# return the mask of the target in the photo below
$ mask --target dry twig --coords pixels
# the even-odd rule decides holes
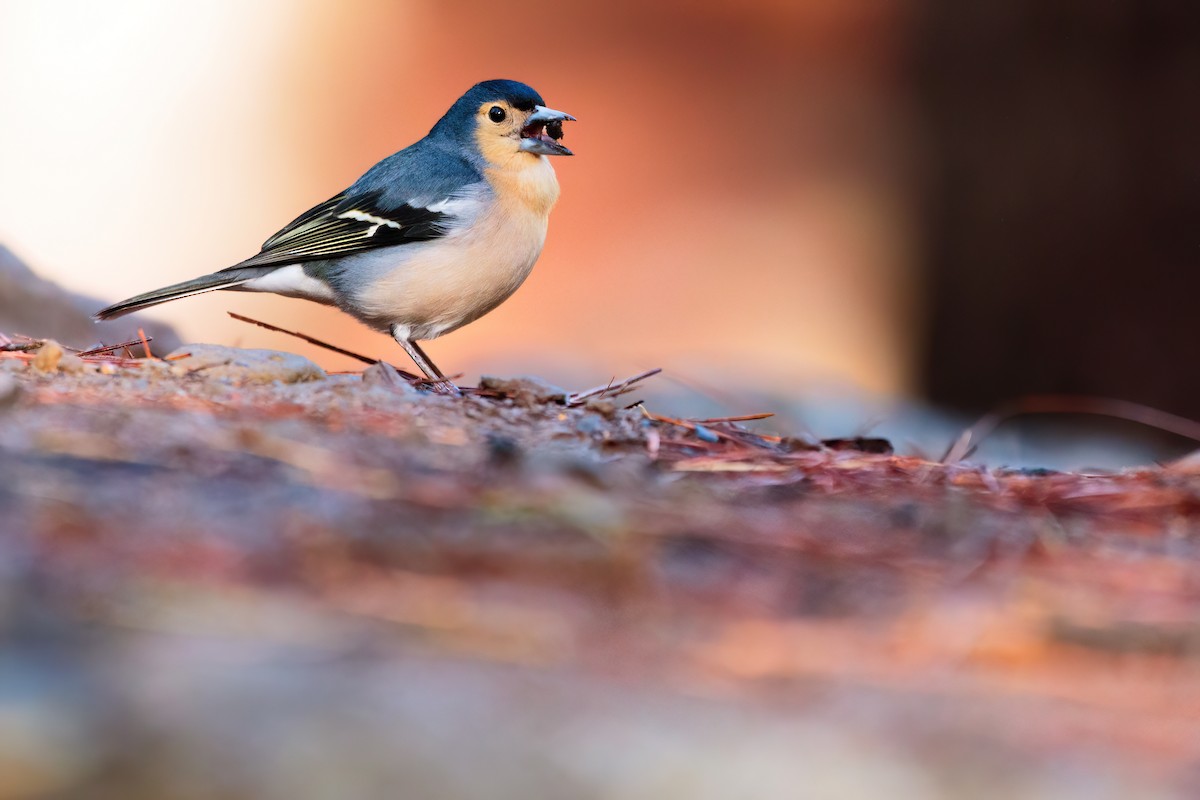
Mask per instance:
[[[374,365],[378,359],[371,358],[299,332],[286,329],[232,312],[226,312],[229,316],[237,320],[258,326],[268,330],[292,336],[308,343],[356,360],[369,365]],[[403,370],[396,368],[402,377],[413,382],[423,382],[425,379]]]
[[[705,425],[723,423],[731,423],[751,421],[766,419],[776,415],[772,412],[764,412],[760,413],[710,418],[703,419],[691,420],[697,424]]]
[[[144,351],[144,357],[148,359],[154,358],[149,345],[150,340],[146,335],[143,328],[139,327],[138,330],[139,337]]]
[[[1129,401],[1101,397],[1062,395],[1036,395],[1019,399],[996,409],[980,418],[975,424],[965,430],[951,446],[943,458],[941,463],[955,463],[965,458],[1003,423],[1018,416],[1037,414],[1083,414],[1103,416],[1131,421],[1200,442],[1200,422]]]
[[[141,340],[135,340],[118,343],[118,344],[98,346],[78,353],[77,355],[82,358],[107,354],[117,350],[135,345],[144,341],[147,344],[154,340],[146,336]]]
[[[566,406],[576,406],[584,404],[589,399],[601,399],[607,397],[616,397],[627,393],[632,390],[633,385],[639,382],[662,372],[662,368],[654,368],[626,379],[619,384],[614,385],[611,379],[609,383],[567,396]]]

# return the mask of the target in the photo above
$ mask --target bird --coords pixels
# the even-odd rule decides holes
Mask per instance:
[[[258,253],[223,270],[138,295],[106,307],[93,315],[97,321],[115,318],[137,310],[215,290],[266,292],[335,306],[374,329],[391,334],[430,382],[457,390],[418,344],[461,328],[499,306],[525,281],[543,249],[550,214],[561,192],[550,157],[574,155],[562,142],[564,121],[576,121],[572,115],[549,108],[534,88],[512,79],[479,82],[457,99],[424,138],[378,162],[345,190],[305,212],[265,241]]]

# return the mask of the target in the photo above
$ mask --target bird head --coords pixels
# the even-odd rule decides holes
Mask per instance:
[[[461,96],[430,132],[430,136],[450,136],[480,154],[485,160],[494,164],[503,163],[523,154],[530,158],[557,155],[573,155],[572,151],[561,144],[563,122],[576,119],[571,115],[548,108],[539,94],[526,84],[510,80],[492,80],[477,84]]]

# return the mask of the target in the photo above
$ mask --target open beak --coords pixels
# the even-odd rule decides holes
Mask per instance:
[[[562,126],[564,121],[575,121],[574,117],[568,114],[541,106],[534,106],[534,113],[530,115],[521,131],[520,149],[525,152],[541,155],[573,155],[572,151],[559,143],[563,136]]]

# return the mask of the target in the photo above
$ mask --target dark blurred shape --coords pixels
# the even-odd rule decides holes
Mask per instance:
[[[928,135],[925,233],[929,267],[930,311],[921,381],[932,401],[975,410],[1033,392],[1086,393],[1136,401],[1195,418],[1200,416],[1200,374],[1184,359],[1197,335],[1196,298],[1200,291],[1200,236],[1200,102],[1200,5],[1185,3],[1045,3],[1033,0],[993,4],[932,0],[919,17],[917,83]]]
[[[41,278],[4,246],[0,244],[0,332],[8,334],[22,334],[37,338],[54,338],[75,347],[86,348],[96,344],[110,344],[136,339],[140,327],[154,342],[152,349],[157,353],[166,353],[180,345],[179,337],[169,325],[144,319],[135,315],[118,321],[94,323],[90,315],[105,305],[105,301],[66,291],[55,283]]]

